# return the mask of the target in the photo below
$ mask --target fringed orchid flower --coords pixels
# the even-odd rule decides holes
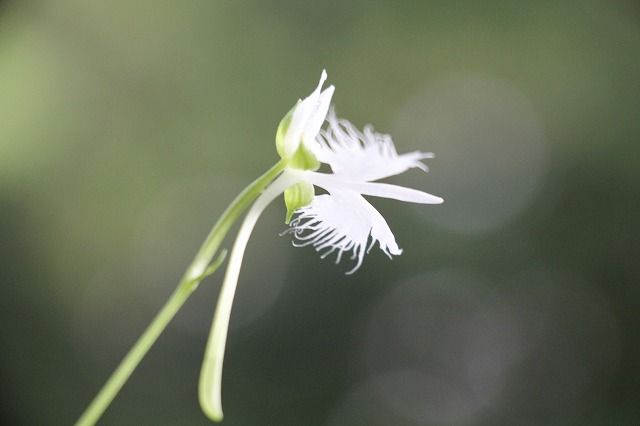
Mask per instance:
[[[200,403],[206,414],[213,420],[222,420],[221,389],[222,366],[230,314],[243,256],[249,238],[257,219],[270,202],[283,192],[287,210],[286,221],[290,227],[285,233],[292,233],[295,246],[313,246],[323,258],[335,253],[337,264],[346,253],[356,264],[346,273],[353,273],[361,266],[365,255],[376,243],[388,257],[402,253],[385,219],[363,196],[383,197],[412,203],[437,204],[444,202],[442,198],[417,190],[375,181],[402,173],[412,168],[428,170],[421,160],[434,157],[431,153],[415,152],[398,154],[390,137],[376,132],[369,126],[360,131],[348,121],[337,118],[333,110],[329,111],[330,103],[334,90],[333,86],[321,90],[327,75],[323,70],[319,85],[307,98],[299,101],[280,123],[276,136],[276,148],[282,159],[282,172],[258,197],[244,219],[230,255],[229,262],[217,305],[200,378]],[[331,173],[318,173],[321,162],[331,167]],[[326,194],[315,195],[315,186],[325,189]],[[322,131],[321,126],[326,120],[327,126]]]
[[[281,160],[238,195],[219,218],[186,271],[176,289],[77,421],[76,426],[91,426],[95,424],[167,325],[204,278],[213,273],[223,264],[226,251],[215,257],[222,242],[235,221],[248,209],[232,249],[213,320],[200,376],[199,397],[202,410],[213,421],[222,421],[221,388],[223,360],[231,309],[245,248],[256,221],[264,210],[276,198],[283,193],[287,212],[285,222],[290,226],[283,234],[293,234],[293,244],[297,246],[312,246],[324,257],[335,254],[336,264],[346,255],[355,263],[347,273],[354,273],[362,264],[365,255],[376,243],[389,258],[402,252],[384,218],[363,196],[381,197],[414,203],[431,204],[443,203],[441,198],[416,190],[376,181],[416,168],[427,171],[421,160],[432,158],[431,153],[415,152],[398,155],[390,137],[374,132],[370,126],[361,131],[345,120],[338,119],[330,106],[334,86],[321,90],[327,76],[324,70],[317,88],[306,98],[298,102],[281,121],[276,134],[276,148]],[[318,172],[322,162],[330,167],[331,173]],[[315,195],[315,187],[322,188],[327,193]]]

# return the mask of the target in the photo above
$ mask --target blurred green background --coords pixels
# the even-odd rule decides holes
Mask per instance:
[[[428,176],[416,170],[391,180],[445,197],[443,206],[416,206],[385,200],[371,200],[388,221],[404,254],[391,261],[374,249],[356,275],[343,275],[351,266],[320,259],[312,249],[296,249],[279,233],[285,228],[283,203],[274,203],[260,221],[248,247],[233,313],[224,374],[225,425],[640,425],[640,333],[637,243],[640,221],[640,9],[634,1],[296,1],[194,1],[190,2],[43,0],[0,2],[0,336],[0,423],[10,425],[71,425],[166,299],[216,218],[237,192],[277,160],[274,145],[275,126],[296,100],[312,91],[323,68],[327,68],[338,114],[361,126],[372,122],[379,131],[392,134],[400,152],[418,149],[435,152]],[[104,416],[104,425],[207,425],[197,403],[197,378],[221,275],[207,279],[163,335]]]

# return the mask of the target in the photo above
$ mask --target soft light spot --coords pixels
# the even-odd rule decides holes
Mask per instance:
[[[429,189],[438,194],[444,194],[447,203],[422,215],[446,228],[463,233],[479,233],[493,229],[506,223],[529,204],[546,171],[548,160],[548,146],[543,127],[527,97],[509,82],[488,78],[463,76],[430,83],[426,90],[408,101],[398,113],[393,131],[397,144],[433,152],[437,160],[429,163],[432,170],[428,177]],[[415,174],[408,178],[409,186],[414,186],[418,181],[424,185],[424,176]]]

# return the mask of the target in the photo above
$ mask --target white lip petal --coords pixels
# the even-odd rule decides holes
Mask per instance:
[[[367,195],[393,199],[401,201],[424,204],[441,204],[444,200],[440,197],[417,190],[396,185],[374,182],[362,182],[345,180],[340,176],[306,171],[303,177],[310,182],[325,189],[330,192],[342,189],[346,189],[354,191],[363,195]]]
[[[327,77],[327,72],[323,70],[317,88],[306,98],[298,102],[293,113],[284,141],[284,147],[286,155],[290,156],[294,154],[303,139],[314,139],[325,119],[333,93],[335,87],[331,86],[322,92],[322,87]],[[312,131],[315,127],[315,132]]]
[[[414,189],[374,181],[405,172],[414,167],[427,172],[427,167],[421,160],[432,158],[434,154],[416,151],[403,154],[398,154],[390,136],[377,133],[368,125],[361,131],[346,120],[337,119],[334,110],[328,111],[335,88],[331,86],[321,90],[328,74],[323,70],[318,86],[308,97],[298,102],[293,112],[283,142],[285,154],[283,158],[288,159],[298,150],[299,144],[303,143],[319,161],[329,165],[334,173],[319,173],[292,166],[287,168],[283,174],[293,181],[304,181],[326,189],[330,195],[316,196],[310,204],[297,210],[288,232],[295,233],[294,246],[311,245],[325,257],[335,252],[338,263],[345,252],[356,262],[353,272],[361,265],[365,253],[377,242],[383,252],[390,256],[402,254],[385,220],[376,209],[364,199],[363,195],[382,197],[408,202],[427,204],[439,204],[443,202],[442,198]],[[320,128],[326,119],[328,126],[324,131]]]
[[[402,173],[411,168],[418,168],[427,172],[427,167],[420,160],[434,157],[432,153],[414,152],[399,155],[390,136],[374,132],[372,126],[365,126],[363,133],[347,120],[337,118],[333,110],[328,113],[326,120],[329,125],[327,129],[319,133],[314,144],[310,148],[321,162],[329,164],[333,172],[352,180],[371,181],[380,179]]]
[[[364,256],[373,246],[377,242],[381,250],[388,256],[399,255],[402,251],[398,246],[392,233],[382,215],[361,196],[354,192],[346,190],[337,190],[328,195],[316,196],[309,206],[299,209],[288,231],[294,234],[294,245],[299,246],[312,245],[324,258],[335,252],[337,264],[345,253],[357,263],[347,274],[353,273],[361,266]]]

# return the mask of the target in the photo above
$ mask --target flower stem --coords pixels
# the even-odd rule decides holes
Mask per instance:
[[[274,198],[283,193],[285,189],[295,182],[285,172],[272,182],[266,190],[260,195],[246,215],[240,227],[230,255],[225,276],[220,291],[204,356],[199,383],[199,399],[202,410],[212,420],[217,422],[222,421],[223,415],[221,397],[222,369],[230,316],[242,261],[249,238],[256,223],[261,214]]]
[[[248,186],[238,195],[222,214],[210,232],[183,276],[180,282],[163,307],[124,358],[76,423],[75,426],[89,426],[95,424],[115,397],[156,340],[188,298],[195,290],[203,279],[214,272],[223,262],[227,251],[223,251],[213,263],[211,262],[228,231],[235,222],[271,181],[275,179],[285,167],[285,163],[280,161]]]

